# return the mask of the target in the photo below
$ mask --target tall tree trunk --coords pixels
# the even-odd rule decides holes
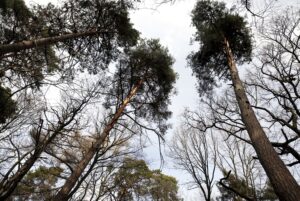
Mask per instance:
[[[10,173],[13,169],[6,174],[8,175],[5,175],[0,183],[0,200],[4,200],[8,198],[9,198],[14,191],[18,184],[28,172],[44,151],[47,146],[52,142],[61,131],[73,121],[76,115],[82,108],[87,101],[83,101],[80,105],[71,112],[69,117],[64,122],[59,124],[55,130],[49,138],[43,142],[40,142],[37,144],[33,154],[29,157],[13,175],[13,176],[9,177]]]
[[[24,41],[16,43],[3,45],[0,45],[0,56],[1,56],[7,53],[13,52],[17,52],[22,50],[34,48],[44,46],[53,44],[58,42],[62,42],[68,40],[82,37],[91,36],[101,33],[102,33],[102,31],[98,31],[95,29],[91,29],[91,30],[83,32],[78,33],[74,33],[66,34],[59,36],[49,37],[33,40]]]
[[[228,40],[224,37],[224,46],[227,57],[228,63],[236,97],[241,113],[242,119],[245,125],[253,146],[256,152],[257,156],[265,171],[270,180],[275,192],[281,201],[299,201],[300,197],[300,187],[274,149],[257,119],[255,114],[250,104],[248,99],[244,88],[239,76],[231,49]]]
[[[115,124],[122,115],[124,110],[130,101],[137,92],[143,82],[141,79],[131,90],[129,94],[123,102],[116,112],[113,117],[106,126],[99,137],[92,145],[89,149],[86,154],[76,167],[71,174],[67,179],[65,183],[57,194],[52,200],[55,201],[57,200],[62,201],[68,200],[71,195],[70,194],[71,191],[75,185],[80,176],[84,171],[89,163],[92,159],[101,146],[105,141],[109,135],[110,132],[113,128]]]

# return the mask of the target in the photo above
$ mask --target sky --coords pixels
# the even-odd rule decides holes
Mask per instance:
[[[195,45],[192,46],[190,41],[192,36],[195,31],[191,25],[190,14],[195,2],[195,1],[190,0],[188,1],[178,1],[173,4],[168,3],[160,5],[156,10],[148,9],[156,5],[146,5],[148,8],[136,10],[135,12],[132,12],[131,19],[137,30],[141,31],[142,37],[151,38],[159,38],[161,43],[169,49],[171,55],[175,58],[174,69],[178,74],[178,79],[175,86],[177,94],[172,97],[170,109],[173,113],[172,117],[170,121],[173,127],[168,133],[165,138],[167,143],[172,137],[174,131],[180,122],[180,115],[186,107],[195,108],[198,100],[198,95],[196,89],[196,81],[192,74],[191,69],[187,67],[186,58],[191,51],[196,48]],[[179,181],[180,189],[180,196],[187,200],[195,200],[198,196],[196,191],[187,191],[185,183],[187,182],[189,177],[185,172],[175,169],[170,159],[164,154],[164,164],[161,170],[166,174],[174,176]],[[158,149],[157,141],[153,141],[153,146],[149,146],[146,150],[146,158],[152,168],[157,169],[161,166]]]
[[[152,4],[141,4],[137,10],[131,12],[131,20],[137,30],[141,32],[142,37],[147,38],[159,38],[161,43],[169,49],[171,55],[175,58],[174,69],[178,74],[178,79],[175,87],[176,87],[177,94],[172,97],[172,103],[169,109],[174,113],[169,123],[172,123],[173,127],[167,134],[166,139],[171,139],[174,132],[180,121],[180,115],[186,107],[193,108],[197,108],[199,97],[196,90],[196,81],[192,74],[191,70],[187,66],[186,58],[191,51],[196,49],[198,45],[191,45],[191,39],[195,31],[191,24],[191,11],[195,4],[196,0],[176,0],[175,3],[166,3],[159,6],[152,1],[148,0]],[[162,168],[163,173],[174,176],[178,179],[180,187],[180,195],[187,201],[199,200],[199,194],[194,190],[189,192],[184,184],[190,178],[184,171],[175,170],[170,160],[165,156],[165,162]],[[161,167],[157,141],[153,140],[153,145],[148,147],[145,151],[146,161],[148,161],[151,168],[156,169]],[[55,4],[61,1],[57,0],[25,0],[25,2],[30,4],[33,3],[45,4],[51,2]],[[290,0],[288,3],[282,0],[276,3],[284,2],[286,4],[295,5],[299,6],[299,0]],[[253,6],[258,7],[262,7],[261,0],[253,0]],[[278,6],[283,7],[279,3]]]

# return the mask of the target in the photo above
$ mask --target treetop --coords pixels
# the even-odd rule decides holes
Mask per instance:
[[[247,62],[251,61],[252,44],[250,31],[244,18],[233,11],[226,8],[225,3],[207,0],[202,1],[198,1],[192,13],[192,22],[196,29],[195,41],[200,43],[200,47],[199,51],[191,53],[188,57],[189,63],[194,73],[199,81],[199,89],[200,95],[213,89],[216,84],[216,77],[221,78],[226,80],[230,77],[229,72],[226,53],[224,48],[225,46],[224,39],[228,41],[235,60],[239,63]]]
[[[128,48],[125,55],[120,59],[117,65],[117,70],[113,79],[116,80],[115,85],[110,94],[116,94],[108,97],[106,106],[114,105],[125,97],[126,97],[130,90],[141,80],[142,84],[139,88],[136,96],[132,99],[131,104],[134,109],[135,107],[135,115],[159,124],[161,132],[164,132],[168,127],[162,122],[169,118],[171,114],[167,107],[170,101],[169,99],[172,94],[177,75],[173,70],[172,67],[174,61],[168,50],[161,45],[158,40],[154,39],[150,40],[141,40],[136,47]],[[113,98],[117,96],[117,99]]]

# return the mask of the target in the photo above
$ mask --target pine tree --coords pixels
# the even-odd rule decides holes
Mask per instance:
[[[7,119],[13,116],[17,108],[16,103],[11,97],[11,91],[9,88],[5,88],[0,85],[0,120],[0,124],[5,123]]]
[[[29,172],[24,178],[16,189],[10,199],[13,200],[48,200],[52,197],[55,192],[55,187],[58,177],[61,173],[62,169],[58,167],[49,167],[41,166],[34,170]]]
[[[193,25],[196,27],[197,31],[195,40],[200,42],[201,46],[199,51],[189,56],[190,65],[199,81],[199,91],[201,95],[206,92],[212,89],[216,82],[217,78],[221,78],[232,81],[236,97],[241,113],[242,119],[248,132],[250,138],[259,160],[267,174],[274,189],[280,200],[295,201],[299,199],[300,195],[300,188],[296,181],[275,151],[260,124],[256,117],[254,112],[248,99],[242,82],[239,77],[238,71],[236,67],[236,63],[242,63],[251,59],[251,51],[252,49],[250,31],[244,19],[240,16],[227,10],[224,3],[215,2],[213,1],[206,0],[198,2],[192,14],[193,20]]]
[[[177,195],[178,188],[176,179],[172,177],[165,175],[159,170],[150,170],[144,160],[140,160],[129,158],[125,158],[122,165],[119,169],[114,176],[114,183],[115,189],[113,189],[116,195],[118,201],[135,200],[135,198],[149,200],[172,201],[179,201],[180,199]]]
[[[129,49],[124,56],[118,62],[114,80],[115,85],[113,86],[111,95],[106,102],[110,102],[105,106],[114,105],[117,107],[114,113],[99,136],[89,149],[84,157],[66,180],[65,184],[61,188],[57,195],[52,200],[68,200],[75,192],[71,191],[79,178],[83,173],[89,163],[105,141],[109,136],[111,130],[114,129],[115,125],[126,110],[130,106],[135,109],[135,114],[137,118],[142,118],[158,125],[158,130],[160,134],[164,134],[168,126],[167,126],[165,121],[171,114],[168,110],[167,104],[169,103],[169,98],[173,88],[173,85],[176,79],[176,75],[172,69],[173,60],[166,49],[161,46],[157,40],[151,40],[147,41],[143,41],[135,48]]]

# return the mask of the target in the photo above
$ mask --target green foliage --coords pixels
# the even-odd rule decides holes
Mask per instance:
[[[250,32],[249,28],[247,26],[247,22],[242,17],[226,8],[224,3],[207,0],[202,1],[198,1],[192,13],[192,21],[197,31],[194,39],[200,43],[200,50],[196,52],[192,52],[188,57],[189,63],[199,82],[199,89],[200,95],[213,89],[216,84],[216,77],[226,79],[230,78],[227,60],[227,58],[224,47],[224,39],[226,38],[230,45],[235,61],[239,63],[250,61],[251,57],[252,48]]]
[[[278,197],[275,192],[269,180],[266,183],[266,188],[261,192],[261,196],[260,200],[273,201],[274,201],[278,200]]]
[[[230,174],[228,178],[222,182],[231,189],[232,189],[237,192],[241,195],[243,195],[246,197],[252,198],[256,196],[256,192],[254,190],[245,180],[238,177],[236,175]],[[235,200],[236,201],[240,201],[243,199],[240,197],[232,191],[223,187],[224,186],[218,185],[219,189],[222,194],[222,197],[230,200],[231,199]],[[225,170],[223,170],[223,175],[226,176],[227,176],[228,172]]]
[[[160,170],[154,170],[152,175],[153,181],[152,187],[150,190],[153,200],[169,201],[173,201],[180,200],[178,196],[177,195],[178,188],[177,184],[177,180],[173,177],[162,174]]]
[[[96,35],[76,38],[45,46],[21,51],[17,54],[10,55],[13,61],[9,60],[1,60],[0,66],[6,66],[5,72],[1,72],[1,75],[9,75],[10,79],[14,76],[17,80],[21,78],[27,83],[35,82],[38,87],[44,78],[45,74],[57,72],[65,79],[73,79],[78,71],[87,71],[93,74],[99,73],[106,69],[111,62],[117,59],[123,48],[125,48],[136,45],[139,33],[130,22],[129,11],[132,7],[132,2],[128,1],[90,0],[67,0],[62,3],[60,7],[49,4],[46,7],[37,5],[28,9],[22,0],[6,1],[2,2],[0,10],[1,10],[0,37],[1,44],[8,44],[15,43],[26,40],[33,40],[55,36],[61,36],[65,34],[84,32],[92,30],[99,30],[100,33]],[[70,59],[58,58],[60,52],[64,52],[63,57],[70,56]],[[20,14],[18,9],[27,13],[19,19]],[[66,60],[74,62],[69,62],[66,65]]]
[[[9,88],[5,88],[0,85],[0,124],[3,123],[5,123],[8,118],[12,117],[15,113],[17,108],[16,103],[11,97],[11,91]]]
[[[62,169],[58,167],[50,167],[40,166],[40,167],[33,171],[29,172],[18,186],[14,192],[12,198],[12,200],[50,200],[50,199],[54,194],[55,193],[53,189],[54,188],[57,181],[58,176],[62,173]]]
[[[132,2],[128,0],[123,1],[95,0],[66,0],[61,8],[57,8],[52,5],[49,5],[45,8],[39,8],[37,11],[45,23],[51,22],[47,28],[50,35],[60,35],[60,33],[75,33],[84,32],[90,30],[97,30],[100,32],[98,36],[82,37],[66,41],[61,44],[61,49],[65,50],[80,64],[78,69],[72,71],[68,70],[72,74],[78,70],[82,71],[86,70],[92,74],[96,74],[106,69],[111,62],[117,60],[123,48],[127,48],[136,45],[140,33],[135,29],[134,29],[129,17],[129,11],[132,7]]]
[[[16,17],[19,21],[23,21],[28,19],[28,18],[31,14],[29,10],[25,4],[24,0],[1,0],[0,3],[0,9],[3,13],[5,15],[9,13],[9,12],[13,12]]]
[[[226,185],[228,188],[223,187],[222,185],[218,184],[218,188],[221,194],[221,196],[217,198],[217,200],[226,201],[241,201],[244,199],[238,195],[242,195],[245,197],[247,197],[254,200],[269,201],[274,201],[278,200],[278,198],[274,191],[274,190],[269,181],[266,182],[266,186],[265,189],[258,191],[255,190],[255,188],[251,187],[249,183],[248,183],[243,179],[236,176],[237,175],[230,174],[227,179],[223,180],[222,183]],[[228,173],[226,170],[223,170],[223,175],[227,177]]]
[[[31,51],[24,51],[20,54],[10,55],[10,59],[1,59],[0,66],[7,66],[1,70],[0,78],[4,78],[4,75],[9,76],[9,82],[14,81],[13,77],[16,76],[17,81],[21,82],[22,78],[25,82],[30,83],[30,87],[39,87],[44,78],[44,74],[58,70],[58,59],[52,46],[48,46],[36,48]],[[32,39],[39,35],[40,38],[45,36],[41,33],[45,32],[47,23],[39,18],[34,11],[26,6],[23,0],[2,0],[0,6],[1,22],[0,26],[1,26],[0,36],[1,44],[9,44]]]
[[[169,54],[167,49],[162,47],[157,40],[148,40],[150,41],[143,42],[134,50],[130,52],[128,64],[130,72],[128,79],[129,79],[129,83],[134,83],[140,79],[144,80],[144,84],[139,91],[139,95],[135,96],[134,100],[137,104],[136,106],[146,100],[147,104],[143,104],[143,105],[136,114],[145,118],[153,119],[157,118],[158,120],[163,119],[167,119],[171,114],[171,112],[167,110],[169,102],[169,97],[175,83],[176,77],[176,73],[172,70],[173,58]]]
[[[158,40],[150,40],[146,41],[141,41],[137,47],[128,49],[125,56],[120,59],[117,68],[114,79],[116,84],[111,90],[111,95],[107,99],[106,106],[116,105],[124,99],[132,88],[140,80],[144,81],[142,85],[139,89],[137,94],[132,100],[131,105],[135,108],[140,108],[136,111],[135,115],[157,123],[159,123],[160,128],[159,128],[162,133],[166,131],[167,127],[163,122],[172,114],[168,109],[169,100],[176,78],[176,73],[172,70],[173,59],[169,54],[167,49],[161,46]]]
[[[0,3],[0,12],[1,18],[0,25],[1,29],[0,30],[1,44],[8,44],[16,41],[20,41],[25,39],[25,38],[28,34],[28,28],[30,25],[31,20],[33,16],[32,13],[25,3],[24,0],[1,0]]]
[[[66,33],[70,33],[84,32],[93,29],[97,29],[104,32],[93,37],[89,36],[66,41],[52,45],[25,50],[8,56],[9,59],[0,58],[0,84],[6,83],[19,86],[28,84],[31,88],[40,88],[42,82],[47,74],[56,72],[66,79],[73,79],[77,70],[82,71],[87,69],[89,73],[98,73],[105,69],[111,61],[116,60],[122,49],[135,45],[139,36],[138,31],[134,29],[129,18],[129,10],[132,6],[131,1],[99,1],[69,0],[64,2],[61,7],[57,7],[51,4],[45,7],[37,6],[28,9],[23,0],[1,0],[0,7],[0,44],[7,44],[16,43],[25,40],[33,40],[47,37],[63,35]],[[0,123],[4,123],[9,114],[15,111],[15,104],[9,99],[6,105],[12,107],[4,107],[5,96],[1,96]],[[66,62],[56,54],[62,51],[67,51],[71,58]],[[1,88],[1,94],[8,94],[6,89]],[[62,56],[66,57],[67,53]]]
[[[151,177],[151,173],[145,162],[142,160],[136,160],[128,158],[124,160],[123,164],[115,176],[115,180],[114,182],[118,189],[118,197],[122,200],[133,200],[133,196],[136,194],[141,196],[145,196],[147,193],[147,188],[150,184],[149,183]]]
[[[128,200],[135,200],[136,197],[142,200],[147,200],[174,201],[179,200],[177,193],[178,188],[176,179],[172,177],[163,174],[158,170],[150,171],[144,160],[135,160],[137,159],[125,158],[123,164],[117,173],[116,172],[114,183],[116,186],[118,199],[123,201]]]

